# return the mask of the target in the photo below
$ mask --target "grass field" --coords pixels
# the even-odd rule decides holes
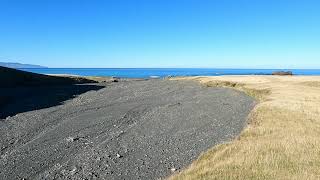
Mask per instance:
[[[222,76],[218,77],[198,77],[176,78],[176,80],[196,80],[207,86],[219,86],[235,88],[255,97],[260,101],[251,114],[248,120],[248,125],[237,139],[231,142],[217,146],[204,153],[186,169],[179,173],[168,178],[173,180],[182,179],[288,179],[292,180],[309,179],[320,179],[320,77],[312,76]]]

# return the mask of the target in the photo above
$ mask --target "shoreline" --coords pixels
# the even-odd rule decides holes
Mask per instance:
[[[271,179],[269,178],[281,179],[288,177],[291,179],[305,179],[311,177],[318,177],[320,167],[317,163],[317,159],[320,159],[320,150],[315,147],[320,147],[320,143],[317,139],[320,126],[320,76],[309,76],[301,75],[287,76],[265,75],[224,75],[220,76],[199,76],[171,77],[164,81],[193,81],[200,82],[205,87],[219,87],[235,89],[243,92],[259,101],[259,102],[251,112],[249,116],[248,125],[243,129],[238,137],[230,142],[214,146],[203,154],[188,167],[183,168],[181,173],[177,171],[174,176],[169,177],[169,179],[182,179],[215,178],[222,179],[226,178],[233,179],[260,178]],[[128,78],[114,81],[114,78],[104,77],[80,76],[62,74],[51,77],[66,77],[86,79],[90,83],[79,86],[75,84],[63,85],[61,87],[47,86],[30,86],[29,89],[36,88],[40,94],[44,92],[57,95],[54,99],[60,99],[47,106],[39,106],[39,109],[56,107],[63,103],[76,100],[78,96],[82,97],[82,93],[86,94],[92,92],[97,91],[110,83],[115,83],[111,87],[119,85],[125,87],[137,83],[142,79],[132,79]],[[37,99],[41,102],[47,98]],[[159,86],[157,81],[153,86]],[[154,83],[153,81],[149,81],[144,83]],[[133,95],[141,94],[137,91]],[[7,99],[0,99],[5,103]],[[91,102],[91,97],[87,100]],[[127,80],[129,84],[125,84]],[[21,103],[27,105],[29,103]],[[27,108],[28,111],[33,110]],[[306,166],[305,162],[309,162]],[[61,98],[62,93],[64,97]]]

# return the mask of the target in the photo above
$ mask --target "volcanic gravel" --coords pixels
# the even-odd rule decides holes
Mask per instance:
[[[107,179],[155,179],[164,178],[186,167],[202,153],[217,144],[232,140],[239,134],[246,124],[247,117],[255,104],[255,100],[242,93],[231,89],[206,87],[191,81],[149,80],[94,84],[100,88],[89,90],[53,106],[48,105],[43,108],[32,109],[5,117],[0,122],[0,179]],[[46,98],[50,99],[50,89],[57,88],[63,96],[64,85],[57,87],[44,87],[40,90],[35,87],[31,88],[24,92],[23,96],[16,96],[19,100],[14,103],[3,108],[3,112],[14,111],[20,104],[25,106],[27,96],[42,103],[46,103]],[[42,98],[36,98],[42,94]]]

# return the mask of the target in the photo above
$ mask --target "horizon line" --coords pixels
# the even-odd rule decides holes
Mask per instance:
[[[271,70],[320,70],[320,66],[319,68],[248,68],[250,67],[246,68],[240,67],[242,68],[220,67],[45,67],[41,68],[17,68],[20,69],[60,69],[252,69]]]

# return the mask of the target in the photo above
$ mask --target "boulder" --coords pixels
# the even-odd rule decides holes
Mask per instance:
[[[285,76],[292,76],[293,75],[292,71],[276,71],[272,73],[272,75],[276,75]]]

